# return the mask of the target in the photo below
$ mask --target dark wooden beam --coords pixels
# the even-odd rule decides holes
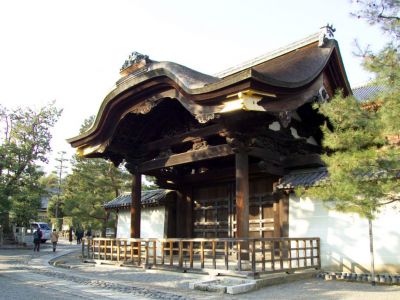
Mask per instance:
[[[280,164],[284,158],[284,157],[277,152],[274,152],[270,150],[257,147],[250,147],[249,155],[252,156],[259,158],[265,161],[268,161],[276,163],[276,164]]]
[[[177,135],[173,137],[168,137],[154,141],[148,143],[141,146],[139,149],[140,152],[156,151],[162,149],[167,149],[175,145],[187,142],[193,141],[199,138],[203,138],[209,136],[214,135],[225,132],[224,124],[216,124],[203,128],[197,129]]]
[[[287,157],[283,162],[283,166],[288,169],[292,168],[305,167],[321,167],[325,166],[325,165],[321,159],[319,154],[308,154],[306,155],[298,155]]]
[[[164,167],[168,167],[190,163],[210,159],[224,157],[231,155],[234,153],[230,146],[226,144],[215,146],[209,146],[208,148],[195,151],[191,151],[183,153],[171,155],[170,157],[156,159],[144,162],[139,166],[139,170],[141,173],[145,173],[149,171],[159,169]]]
[[[141,208],[141,175],[140,173],[136,171],[132,176],[132,184],[131,203],[130,212],[131,218],[130,237],[133,238],[140,238]]]
[[[233,181],[235,180],[235,172],[234,161],[231,166],[220,167],[211,169],[204,173],[199,173],[182,175],[162,174],[156,170],[147,172],[144,174],[156,177],[157,178],[156,182],[160,187],[174,190],[181,189],[185,186],[189,186],[201,184],[208,181],[216,182]],[[264,177],[268,175],[282,176],[286,174],[284,168],[267,163],[259,162],[249,164],[249,178],[255,178]]]

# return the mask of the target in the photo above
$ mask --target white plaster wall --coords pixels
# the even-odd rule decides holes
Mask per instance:
[[[140,234],[141,238],[166,238],[166,211],[164,206],[160,206],[158,207],[149,207],[141,209],[141,227]],[[118,213],[117,234],[117,238],[130,238],[130,210],[123,210]]]
[[[366,272],[370,270],[370,260],[368,226],[368,221],[352,213],[340,213],[326,208],[321,201],[304,198],[298,198],[292,193],[289,198],[289,237],[320,237],[321,241],[321,260],[322,268],[334,270],[358,272]],[[375,265],[377,271],[398,273],[400,270],[400,214],[398,209],[394,209],[390,205],[385,207],[373,222],[375,257]]]

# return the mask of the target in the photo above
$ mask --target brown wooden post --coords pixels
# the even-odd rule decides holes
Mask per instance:
[[[145,267],[147,267],[149,263],[149,243],[147,240],[145,243]]]
[[[132,264],[134,264],[134,256],[133,247],[133,243],[134,242],[130,241],[130,256]]]
[[[228,260],[229,260],[228,253],[228,243],[226,240],[224,243],[224,251],[225,265],[225,269],[227,270],[229,269]]]
[[[133,238],[140,238],[141,208],[141,174],[136,170],[135,169],[132,175],[132,184],[131,205],[130,212],[131,216],[131,220],[130,237]]]
[[[114,251],[113,253],[114,249],[113,240],[111,240],[110,243],[110,260],[113,261]]]
[[[246,151],[242,149],[238,149],[235,155],[236,173],[236,214],[237,238],[249,238],[249,186],[248,163],[248,155]],[[241,258],[246,260],[249,258],[248,251],[248,243],[243,243],[241,248],[247,252],[242,254],[241,253]]]
[[[173,243],[171,240],[169,243],[169,250],[170,258],[169,256],[170,261],[169,262],[171,267],[173,264]]]
[[[127,242],[128,241],[124,240],[124,262],[126,262],[127,258]]]
[[[179,265],[179,267],[182,268],[183,266],[183,242],[180,240],[178,244],[179,250],[178,254],[179,256],[179,261],[178,259]]]
[[[142,242],[139,240],[137,243],[138,259],[138,264],[140,267],[141,263],[141,256]]]
[[[157,262],[157,244],[156,246],[157,241],[155,240],[153,240],[153,265],[155,266]]]
[[[117,260],[119,263],[120,259],[120,245],[121,247],[120,242],[120,240],[116,240],[117,254]]]
[[[265,271],[265,241],[263,241],[261,242],[262,258],[262,271]]]
[[[164,265],[165,255],[164,250],[165,252],[165,241],[161,241],[161,265]]]
[[[256,243],[254,239],[251,242],[251,260],[252,272],[255,273],[256,271]]]
[[[200,252],[201,266],[202,270],[204,267],[204,241],[201,241],[200,244]]]
[[[181,191],[177,191],[176,208],[176,236],[177,238],[181,238],[185,237],[186,226],[185,221],[186,220],[185,213],[185,195]]]
[[[214,269],[218,268],[216,266],[216,242],[214,239],[212,242],[212,257],[213,267]]]
[[[186,217],[185,224],[186,222],[185,227],[186,231],[185,232],[185,238],[190,238],[192,237],[193,225],[193,214],[192,197],[191,193],[187,190],[186,189],[184,193],[185,207],[185,215]]]
[[[189,253],[190,267],[192,270],[193,266],[193,241],[190,241],[189,248]]]
[[[318,269],[321,269],[321,263],[320,252],[321,254],[320,247],[320,238],[318,238],[317,241],[317,255],[318,265]]]

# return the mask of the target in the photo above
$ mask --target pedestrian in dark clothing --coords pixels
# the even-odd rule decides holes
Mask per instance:
[[[80,244],[83,236],[83,230],[80,228],[78,228],[76,232],[77,242],[77,244]]]
[[[34,252],[38,252],[40,251],[40,247],[41,239],[43,234],[39,226],[34,233],[33,236],[34,248]]]
[[[69,242],[72,243],[73,237],[73,229],[71,226],[69,229]]]

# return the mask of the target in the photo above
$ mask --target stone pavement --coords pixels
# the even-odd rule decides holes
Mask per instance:
[[[318,279],[309,279],[265,288],[245,294],[237,295],[218,294],[191,290],[188,287],[190,282],[201,281],[209,278],[208,276],[197,274],[150,270],[145,270],[131,267],[101,266],[81,263],[79,259],[79,246],[64,243],[60,245],[58,252],[53,255],[48,244],[39,255],[26,250],[0,250],[0,287],[2,291],[4,286],[12,287],[11,282],[19,282],[23,288],[14,293],[15,297],[0,293],[0,299],[26,299],[25,293],[28,288],[31,292],[29,299],[35,299],[34,294],[43,295],[37,299],[67,299],[74,297],[81,299],[97,299],[101,297],[105,299],[198,299],[202,300],[225,299],[248,299],[252,300],[273,299],[400,299],[400,286],[379,286],[373,287],[367,284],[332,281],[325,281]],[[51,266],[48,262],[52,259],[64,268]]]

